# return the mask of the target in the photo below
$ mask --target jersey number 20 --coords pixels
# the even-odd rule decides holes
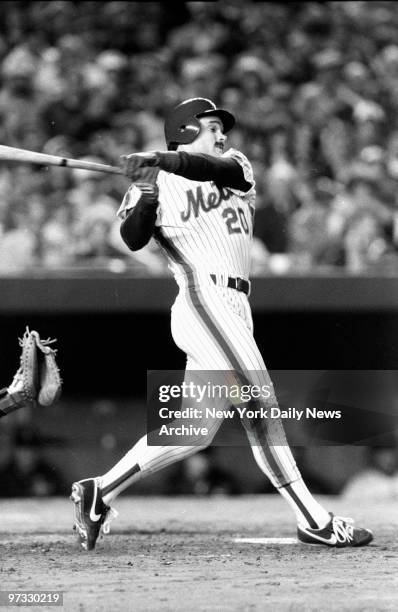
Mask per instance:
[[[223,211],[222,215],[226,222],[227,228],[229,234],[242,233],[242,228],[245,234],[249,234],[249,228],[244,212],[242,208],[238,207],[237,212],[235,209],[228,207]]]

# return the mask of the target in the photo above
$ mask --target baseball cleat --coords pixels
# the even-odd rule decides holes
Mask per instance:
[[[321,544],[333,547],[355,547],[364,546],[370,543],[373,539],[373,533],[367,529],[354,527],[354,523],[353,519],[337,516],[330,513],[331,518],[328,524],[323,529],[313,529],[299,525],[297,526],[298,539],[302,542],[312,544]]]
[[[74,529],[77,533],[79,538],[79,542],[83,548],[88,551],[94,549],[98,537],[101,531],[105,534],[109,534],[111,521],[118,513],[103,502],[101,492],[99,486],[99,479],[94,478],[90,478],[73,483],[70,499],[75,504],[75,522]]]

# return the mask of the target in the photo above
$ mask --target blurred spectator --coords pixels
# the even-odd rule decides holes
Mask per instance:
[[[72,222],[74,225],[73,230],[76,240],[80,241],[81,226],[83,222],[85,215],[90,213],[90,209],[95,206],[102,205],[115,212],[115,216],[118,206],[118,201],[106,193],[107,178],[102,173],[79,169],[75,169],[70,172],[74,183],[74,187],[68,191],[67,198],[69,206],[72,208]],[[92,156],[87,156],[80,158],[84,161],[95,163],[104,163],[103,159]]]
[[[33,194],[26,206],[15,202],[15,208],[11,211],[12,217],[12,224],[11,228],[5,230],[2,235],[0,245],[0,270],[2,274],[8,274],[19,273],[30,269],[41,261],[41,228],[44,221],[45,213],[45,208],[41,198],[37,195]]]
[[[291,161],[288,149],[289,143],[289,131],[286,126],[278,126],[269,137],[269,145],[270,151],[269,168],[267,174],[267,179],[268,193],[276,210],[286,217],[295,210],[298,204],[297,192],[298,184],[298,173]]]
[[[301,192],[302,205],[292,214],[289,220],[289,250],[292,254],[295,267],[301,271],[309,271],[316,266],[338,266],[344,263],[344,256],[340,236],[336,238],[328,229],[331,206],[334,196],[335,186],[331,180],[323,177],[313,185],[302,185]]]
[[[369,212],[364,212],[353,217],[347,229],[344,242],[346,257],[346,268],[353,273],[360,273],[368,270],[371,265],[379,260],[387,252],[387,243],[383,236],[383,232],[377,219]]]
[[[355,274],[368,271],[386,255],[390,253],[394,255],[395,249],[391,234],[391,229],[393,221],[393,213],[383,200],[383,196],[380,192],[376,178],[369,173],[369,169],[357,167],[349,178],[345,189],[341,191],[332,203],[327,223],[327,234],[335,242],[342,244],[344,252],[344,262],[348,270]]]
[[[92,262],[99,266],[104,265],[110,260],[115,259],[123,259],[122,253],[111,245],[110,240],[110,234],[111,228],[115,220],[115,208],[110,204],[104,202],[96,204],[94,203],[83,212],[78,232],[75,255],[77,261]]]
[[[42,255],[41,262],[45,267],[54,269],[67,266],[73,264],[75,255],[73,239],[70,234],[71,220],[71,209],[67,204],[62,204],[52,209],[42,228]]]
[[[262,276],[267,273],[269,265],[270,259],[270,254],[262,241],[254,235],[251,250],[251,261],[250,276]]]
[[[44,143],[46,137],[40,127],[40,114],[43,101],[35,88],[34,79],[37,62],[28,49],[22,46],[17,46],[4,59],[1,67],[2,85],[0,92],[0,141],[11,146],[36,150],[40,150]]]

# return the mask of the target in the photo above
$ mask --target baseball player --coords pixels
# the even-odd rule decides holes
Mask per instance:
[[[126,194],[118,213],[121,219],[121,236],[131,250],[142,249],[153,235],[164,251],[180,291],[172,307],[171,328],[174,341],[187,355],[186,381],[197,371],[232,371],[239,382],[268,387],[271,391],[269,398],[251,399],[251,407],[278,406],[265,364],[254,339],[252,319],[248,298],[250,290],[249,271],[255,200],[255,184],[251,164],[242,153],[233,149],[226,150],[227,133],[234,127],[235,119],[227,110],[218,109],[209,99],[193,98],[178,104],[165,119],[165,135],[168,151],[133,154],[125,157],[125,173],[133,182]],[[296,516],[298,539],[303,542],[337,547],[364,546],[373,540],[372,531],[355,527],[351,519],[335,516],[316,501],[304,483],[287,442],[280,421],[254,417],[242,419],[257,464],[292,508]],[[73,483],[71,498],[75,506],[75,525],[81,545],[87,550],[93,549],[101,529],[107,534],[113,513],[110,506],[119,493],[145,476],[209,446],[222,420],[208,418],[207,433],[190,446],[150,446],[146,435],[106,474]]]

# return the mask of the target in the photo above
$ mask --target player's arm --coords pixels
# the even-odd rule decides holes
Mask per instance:
[[[137,180],[145,167],[157,167],[167,172],[182,176],[190,180],[203,181],[213,181],[219,185],[236,189],[246,192],[252,188],[253,184],[246,180],[242,165],[232,157],[215,157],[205,154],[197,154],[175,151],[167,152],[155,152],[144,154],[133,154],[128,156],[124,156],[125,166],[125,173],[133,180]]]
[[[205,154],[196,154],[184,152],[165,152],[163,153],[158,153],[159,159],[159,167],[167,172],[173,173],[184,177],[191,180],[202,181],[213,181],[219,185],[237,189],[246,192],[253,186],[245,179],[242,167],[234,158],[219,157],[215,157]]]
[[[120,230],[121,237],[130,250],[135,251],[140,250],[148,243],[152,236],[157,216],[158,198],[158,191],[155,185],[146,183],[133,185],[127,193],[118,214],[122,219]],[[131,202],[132,188],[141,192],[138,196],[138,200]]]

